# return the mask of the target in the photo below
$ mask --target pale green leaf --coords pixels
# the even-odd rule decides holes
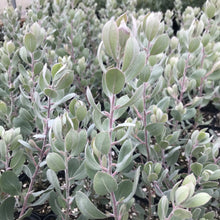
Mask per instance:
[[[77,190],[75,200],[76,198],[76,203],[82,214],[86,217],[90,219],[103,219],[108,217],[104,214],[104,213],[97,209],[94,205],[85,194]]]
[[[114,94],[118,94],[123,89],[125,82],[125,78],[124,73],[123,73],[117,68],[112,68],[108,70],[105,75],[106,79],[106,83],[107,87],[111,93],[112,92]]]
[[[37,41],[35,37],[32,33],[29,33],[25,35],[24,38],[24,44],[26,49],[32,53],[33,53],[37,46]]]
[[[95,145],[98,150],[103,154],[108,154],[111,144],[110,139],[109,133],[107,132],[101,132],[97,134],[95,140]]]
[[[94,177],[93,184],[94,189],[97,194],[101,195],[105,195],[112,192],[116,191],[118,188],[118,186],[116,180],[110,175],[104,172],[98,171],[95,175]]]
[[[167,47],[168,47],[169,43],[169,38],[167,34],[163,34],[159,36],[155,42],[152,48],[151,49],[150,54],[152,55],[156,55],[161,53],[164,52]]]
[[[116,22],[112,20],[110,21],[108,21],[104,26],[102,32],[102,38],[106,51],[108,54],[109,55],[117,61],[118,53],[117,55],[118,51],[119,39],[119,34]]]
[[[189,208],[193,208],[201,206],[206,204],[211,198],[211,196],[207,193],[199,193],[197,194],[188,200],[183,204],[182,203],[183,207]]]
[[[65,170],[65,165],[64,160],[58,153],[52,152],[53,153],[49,153],[47,156],[46,160],[48,167],[54,171],[58,171]]]
[[[166,196],[164,195],[163,195],[159,202],[158,207],[158,215],[160,220],[165,220],[167,213],[169,205],[169,202]]]

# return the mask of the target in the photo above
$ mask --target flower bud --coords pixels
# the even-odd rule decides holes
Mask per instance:
[[[80,72],[84,72],[86,67],[85,57],[84,56],[78,60],[78,63]]]
[[[154,170],[157,175],[159,175],[161,171],[162,167],[161,163],[156,163],[154,167]]]
[[[210,3],[212,2],[207,1],[205,7],[205,13],[209,19],[213,18],[215,14],[216,10],[214,4]]]
[[[65,169],[64,159],[57,153],[53,152],[51,154],[50,152],[47,156],[46,160],[48,167],[56,172],[60,171]]]
[[[172,67],[178,62],[178,58],[176,57],[171,57],[169,61],[169,63],[170,63]]]
[[[178,102],[180,103],[175,107],[175,110],[179,111],[181,114],[185,114],[186,112],[186,110],[183,106],[182,102]]]
[[[0,100],[0,115],[5,115],[7,112],[7,107],[6,103]]]
[[[15,46],[13,42],[11,41],[7,43],[6,46],[8,54],[11,55],[15,50]]]
[[[161,121],[163,114],[162,110],[159,108],[157,108],[156,115],[157,121]]]
[[[122,20],[119,27],[118,26],[119,34],[119,41],[120,47],[123,49],[124,48],[127,41],[130,35],[130,30],[127,26],[124,20]]]
[[[156,116],[154,114],[150,116],[150,119],[152,123],[156,123],[157,121]]]
[[[148,40],[148,41],[152,41],[157,34],[159,30],[160,24],[160,20],[157,14],[156,13],[152,13],[149,15],[145,16],[143,23],[143,26],[144,32]]]
[[[179,39],[177,37],[173,36],[171,39],[170,44],[172,50],[176,49],[179,43]]]

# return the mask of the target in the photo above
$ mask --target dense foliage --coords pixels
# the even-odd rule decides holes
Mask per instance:
[[[137,11],[137,1],[121,1],[120,7],[113,1],[108,1],[98,10],[96,0],[84,0],[80,1],[60,0],[50,1],[38,0],[28,9],[26,19],[22,22],[20,10],[6,9],[1,16],[3,37],[1,42],[0,55],[0,211],[1,219],[28,219],[38,214],[51,216],[55,219],[114,219],[118,220],[135,219],[153,219],[168,220],[191,219],[196,220],[217,219],[220,206],[220,153],[219,123],[220,97],[220,3],[216,0],[207,1],[202,9],[189,7],[182,12],[182,2],[175,0],[175,9],[164,12],[152,12],[144,7]],[[173,29],[174,13],[179,29]]]

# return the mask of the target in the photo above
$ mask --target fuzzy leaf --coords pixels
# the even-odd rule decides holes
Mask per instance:
[[[97,209],[94,205],[85,194],[77,190],[75,200],[76,198],[76,203],[78,207],[84,216],[90,219],[103,219],[108,217],[104,214],[104,213]]]
[[[139,48],[137,40],[133,37],[131,36],[127,41],[126,43],[124,55],[123,62],[122,70],[123,72],[127,71],[128,67],[132,65],[134,60],[137,56],[139,52]]]
[[[191,169],[196,176],[200,176],[203,166],[201,163],[196,162],[192,164],[191,165]]]
[[[169,202],[166,196],[164,194],[160,200],[158,206],[158,215],[160,220],[164,220],[166,217],[169,205]]]
[[[148,41],[152,41],[157,34],[159,30],[160,25],[160,21],[158,17],[154,16],[154,13],[149,14],[151,15],[146,15],[143,22],[143,26],[144,32],[148,40]]]
[[[36,48],[37,44],[37,41],[35,37],[32,33],[29,33],[25,35],[24,40],[24,44],[26,49],[32,53],[33,53]]]
[[[163,132],[165,128],[163,124],[164,123],[153,123],[148,125],[147,125],[146,129],[150,132],[151,135],[156,136],[160,136]]]
[[[114,94],[118,94],[123,89],[125,82],[125,77],[123,73],[117,68],[112,68],[108,70],[105,75],[106,79],[106,83],[107,87],[111,93],[112,92]]]
[[[101,132],[97,134],[95,140],[95,145],[98,150],[103,154],[108,154],[110,147],[111,143],[110,142],[110,138],[108,132]]]
[[[138,87],[133,95],[130,99],[130,100],[125,103],[121,106],[120,107],[120,108],[129,107],[138,101],[143,94],[143,90],[144,88],[142,84],[140,87]]]
[[[14,218],[14,214],[13,209],[14,211],[15,203],[16,201],[14,197],[10,197],[6,199],[1,203],[0,210],[0,215],[2,220],[4,219],[5,220],[13,220]]]
[[[185,201],[188,197],[189,195],[189,188],[186,186],[182,186],[180,187],[176,190],[175,195],[176,204],[179,205]]]
[[[76,131],[72,128],[67,134],[65,138],[65,147],[67,151],[71,151],[75,149],[78,145],[79,141],[79,136],[77,131]]]
[[[150,52],[150,55],[156,55],[163,52],[168,47],[169,43],[169,38],[167,34],[163,34],[159,36],[155,42]]]
[[[49,181],[51,185],[55,188],[57,192],[60,192],[60,186],[59,181],[55,172],[56,171],[51,170],[53,169],[48,169],[46,173],[48,181]]]
[[[112,20],[110,21],[108,21],[104,26],[102,32],[102,38],[106,51],[108,54],[109,55],[117,61],[117,56],[119,41],[119,34],[116,22]]]
[[[220,179],[220,169],[217,169],[219,170],[215,170],[209,177],[209,180],[216,180]]]
[[[13,169],[17,169],[22,167],[24,163],[26,158],[24,154],[24,151],[22,150],[18,150],[12,158],[10,162],[10,167]]]
[[[78,156],[85,148],[87,141],[87,133],[85,129],[82,129],[78,134],[79,139],[78,146],[72,150],[72,155],[74,156]]]
[[[57,92],[53,89],[49,88],[45,88],[44,91],[45,95],[51,98],[56,98],[57,96]]]
[[[53,77],[53,79],[56,74],[61,68],[62,67],[64,66],[60,63],[58,63],[56,64],[52,67],[51,73]]]
[[[116,191],[118,188],[118,186],[116,180],[110,175],[106,173],[99,171],[95,174],[93,182],[93,185],[94,189],[97,194],[101,195],[105,195],[112,192]]]
[[[123,180],[119,183],[118,188],[118,189],[115,193],[115,194],[117,201],[123,198],[125,198],[130,194],[132,190],[133,184],[130,180]]]
[[[27,56],[27,51],[25,47],[21,47],[19,51],[19,54],[22,60],[26,63],[28,63]]]
[[[93,170],[100,170],[101,168],[97,161],[95,160],[94,156],[91,151],[89,147],[87,146],[85,150],[85,153],[86,163],[89,168]]]
[[[60,78],[55,85],[55,88],[58,89],[58,90],[67,88],[69,86],[73,83],[74,76],[73,72],[67,71],[69,72],[64,73]]]
[[[64,159],[57,153],[53,152],[51,154],[50,152],[47,156],[46,161],[49,168],[56,172],[56,171],[60,171],[65,169]]]
[[[191,198],[187,200],[183,205],[182,203],[183,207],[189,208],[193,208],[201,206],[207,203],[211,198],[211,196],[207,193],[199,193],[197,194]]]
[[[190,219],[192,218],[192,215],[190,211],[180,208],[177,208],[174,212],[174,216],[181,220]]]
[[[92,94],[89,88],[90,87],[87,87],[86,94],[87,97],[90,105],[101,115],[103,115],[103,114],[100,110],[96,105],[93,98]]]
[[[132,200],[132,198],[134,195],[136,191],[139,179],[140,173],[140,166],[139,166],[136,171],[135,173],[133,185],[131,193],[127,196],[129,197],[127,197],[122,201],[125,203],[127,203],[131,198]]]
[[[120,150],[118,157],[118,159],[116,167],[117,167],[116,170],[117,172],[121,172],[124,169],[130,164],[132,160],[132,157],[133,151],[136,149],[132,147],[132,145],[131,141],[127,140],[123,143],[123,144]]]
[[[127,41],[126,43],[123,61],[122,70],[125,74],[126,80],[127,82],[131,81],[134,78],[140,73],[143,68],[145,64],[146,57],[144,52],[139,53],[139,47],[137,41],[134,37],[130,37]]]
[[[19,195],[21,190],[21,184],[18,178],[14,172],[10,171],[7,171],[3,173],[0,178],[0,186],[2,191],[9,194],[13,196],[15,195]]]
[[[197,50],[200,44],[200,42],[198,38],[194,38],[190,41],[189,46],[189,52],[192,53]]]

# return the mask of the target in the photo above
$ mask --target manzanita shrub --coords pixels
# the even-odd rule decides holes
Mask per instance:
[[[5,38],[1,40],[0,57],[0,198],[0,219],[31,219],[34,213],[53,213],[53,219],[109,219],[124,220],[128,219],[195,220],[217,219],[220,206],[220,154],[219,121],[220,97],[220,2],[216,0],[207,1],[202,9],[189,7],[181,14],[181,1],[175,0],[175,10],[164,13],[145,10],[136,11],[136,1],[123,1],[121,8],[115,8],[115,1],[106,1],[106,7],[97,12],[95,0],[76,1],[64,0],[49,1],[39,0],[28,9],[26,20],[20,24],[20,10],[6,9],[0,17],[3,23],[2,32]],[[179,31],[172,29],[174,13],[180,23]]]

